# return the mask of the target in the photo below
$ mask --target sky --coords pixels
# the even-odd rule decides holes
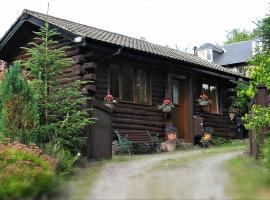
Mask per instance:
[[[251,30],[256,27],[255,22],[265,17],[269,10],[270,0],[78,0],[74,1],[68,0],[8,0],[1,2],[0,17],[0,39],[8,29],[16,20],[24,9],[28,9],[43,13],[47,13],[47,5],[49,1],[49,14],[55,16],[106,30],[137,38],[143,37],[150,42],[161,45],[166,45],[183,50],[191,51],[194,46],[199,46],[207,42],[222,44],[226,39],[226,31],[236,28]]]

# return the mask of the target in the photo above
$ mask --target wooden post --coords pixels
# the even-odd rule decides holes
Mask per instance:
[[[257,134],[255,129],[253,129],[249,131],[250,147],[250,152],[251,156],[255,156],[257,160],[259,157],[260,151],[260,147],[257,140]],[[266,86],[262,85],[258,85],[257,88],[258,91],[255,97],[255,105],[266,106],[267,106],[267,99],[266,101],[267,95],[267,90]],[[250,110],[252,106],[251,104],[250,108]]]
[[[266,102],[267,104],[266,99],[266,93],[267,89],[266,86],[262,85],[258,85],[257,88],[258,92],[256,96],[256,104],[258,105],[265,106],[267,105]]]

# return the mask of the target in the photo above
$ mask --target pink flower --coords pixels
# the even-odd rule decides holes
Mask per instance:
[[[172,105],[172,101],[169,99],[165,99],[163,102],[163,104],[168,105]]]

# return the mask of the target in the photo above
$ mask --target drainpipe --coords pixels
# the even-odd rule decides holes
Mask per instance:
[[[194,56],[197,56],[197,46],[194,46],[193,49],[194,52]]]
[[[114,53],[110,55],[106,55],[108,56],[98,58],[98,61],[104,61],[115,56],[120,54],[122,51],[122,47],[119,47],[121,48],[117,48],[119,49]]]

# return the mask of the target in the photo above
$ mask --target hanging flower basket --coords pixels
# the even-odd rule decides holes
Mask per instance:
[[[229,118],[230,116],[231,121],[233,121],[236,115],[236,113],[234,111],[230,111],[229,114]]]
[[[208,96],[205,94],[201,94],[203,95],[200,95],[199,99],[197,99],[198,102],[200,106],[209,106],[207,105],[211,104],[211,100],[209,100]]]
[[[114,108],[114,104],[117,103],[116,99],[115,101],[113,97],[110,93],[109,91],[106,96],[104,98],[104,105],[112,109]]]
[[[163,104],[158,106],[158,109],[163,111],[165,113],[169,113],[173,110],[174,106],[172,103],[173,102],[169,99],[165,99],[163,102]]]

